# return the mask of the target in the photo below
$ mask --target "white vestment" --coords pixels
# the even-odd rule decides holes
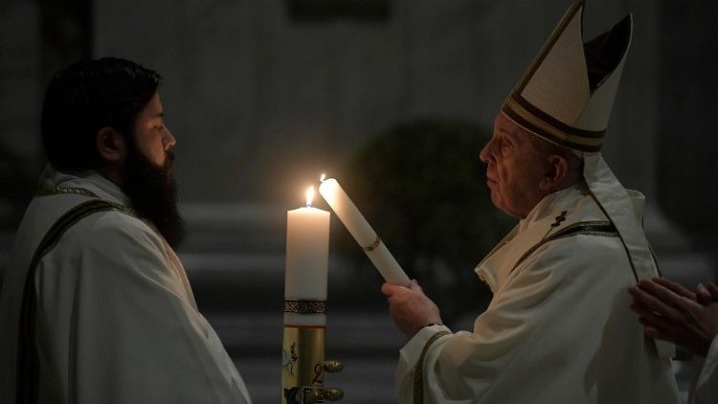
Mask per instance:
[[[38,360],[38,403],[251,403],[245,384],[212,327],[198,311],[185,271],[174,251],[149,224],[123,211],[111,210],[89,215],[70,227],[37,266],[34,280],[35,296],[35,342]],[[18,354],[18,328],[23,282],[35,249],[51,225],[70,208],[93,198],[75,193],[63,193],[35,197],[28,208],[18,231],[6,272],[0,303],[0,403],[15,403]],[[73,176],[55,172],[48,166],[41,181],[44,188],[83,189],[108,202],[128,206],[129,200],[116,185],[94,172]]]
[[[689,403],[694,404],[713,404],[718,403],[718,336],[714,336],[705,359],[697,359],[695,364],[698,368],[697,376],[693,383],[691,394],[691,398],[689,399]]]
[[[476,318],[473,332],[463,331],[452,333],[444,326],[425,327],[412,338],[401,351],[397,372],[397,388],[400,403],[581,403],[674,404],[680,401],[670,360],[656,356],[654,341],[646,338],[636,316],[629,310],[630,298],[626,289],[636,281],[624,247],[613,226],[585,187],[581,185],[546,196],[477,267],[477,272],[493,291],[494,296],[487,310]],[[414,395],[423,396],[423,400],[414,401]]]

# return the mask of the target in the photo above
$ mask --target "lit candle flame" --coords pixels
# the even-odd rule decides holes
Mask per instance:
[[[307,207],[311,207],[314,196],[315,191],[314,190],[314,186],[310,186],[312,187],[309,187],[306,193],[306,205]]]
[[[320,182],[324,182],[326,178],[326,174],[322,173],[320,177]]]

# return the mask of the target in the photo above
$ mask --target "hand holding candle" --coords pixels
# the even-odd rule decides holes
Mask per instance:
[[[364,251],[376,268],[387,282],[397,285],[409,287],[411,281],[373,229],[352,201],[347,195],[336,180],[332,178],[325,180],[323,177],[319,189],[320,193],[336,214],[347,229]]]

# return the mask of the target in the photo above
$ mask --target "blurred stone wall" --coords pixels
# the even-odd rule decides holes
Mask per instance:
[[[505,96],[512,88],[570,2],[566,0],[492,2],[471,0],[440,2],[425,0],[399,0],[343,1],[351,6],[336,18],[320,9],[333,1],[273,0],[254,1],[202,0],[76,0],[60,2],[20,0],[0,1],[0,147],[21,158],[20,168],[34,178],[42,162],[38,132],[42,88],[51,71],[84,53],[54,44],[57,33],[48,33],[48,23],[71,38],[75,31],[94,57],[111,55],[133,59],[162,73],[166,80],[162,90],[168,124],[178,139],[177,173],[183,202],[267,203],[291,206],[301,203],[304,188],[321,172],[336,172],[364,140],[398,122],[427,117],[458,117],[489,125]],[[718,143],[707,118],[716,105],[716,85],[711,76],[717,66],[711,20],[717,5],[706,1],[686,3],[608,0],[600,2],[589,1],[585,15],[585,38],[600,33],[631,10],[635,17],[632,47],[603,153],[624,185],[640,189],[681,223],[700,223],[710,228],[716,223],[714,182],[717,172],[704,165],[715,153]],[[84,1],[89,12],[91,35],[85,39],[61,11]],[[16,181],[22,174],[4,164],[0,177]],[[304,6],[301,17],[289,11],[299,4]]]
[[[32,1],[0,1],[0,225],[7,225],[17,221],[18,211],[26,202],[33,186],[28,181],[34,181],[39,172],[40,158],[39,122],[38,117],[42,90],[41,77],[41,57],[40,16],[39,7]]]
[[[421,117],[459,117],[490,125],[502,102],[567,7],[568,1],[526,2],[515,0],[496,2],[465,0],[439,3],[426,0],[386,0],[387,12],[383,18],[365,18],[359,9],[335,19],[322,15],[310,20],[291,15],[288,0],[243,1],[137,0],[122,1],[96,0],[94,56],[114,55],[134,59],[162,73],[167,79],[162,91],[168,123],[178,139],[178,174],[183,198],[192,201],[273,201],[290,204],[301,200],[302,190],[321,173],[338,169],[363,140],[395,123]],[[610,1],[587,7],[586,36],[603,31],[632,9],[637,16],[634,52],[628,66],[605,154],[626,183],[654,193],[655,133],[656,98],[643,98],[656,89],[656,12],[642,2]]]
[[[718,13],[718,2],[701,0],[693,2],[662,2],[660,12],[668,28],[660,32],[660,41],[663,45],[658,62],[660,69],[660,84],[658,91],[661,113],[657,120],[659,153],[656,174],[662,209],[673,219],[696,234],[696,240],[704,245],[718,257],[716,229],[718,222],[718,170],[713,164],[718,154],[718,127],[713,119],[718,109],[718,37],[715,17]]]

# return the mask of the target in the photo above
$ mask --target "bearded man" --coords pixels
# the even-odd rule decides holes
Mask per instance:
[[[38,192],[23,217],[11,253],[0,298],[0,403],[251,403],[246,386],[212,327],[198,311],[190,285],[174,249],[181,241],[185,230],[176,205],[176,186],[172,171],[175,139],[164,123],[162,105],[158,89],[162,77],[153,71],[124,59],[106,58],[76,64],[57,74],[47,87],[42,112],[42,140],[49,162],[41,177]]]

